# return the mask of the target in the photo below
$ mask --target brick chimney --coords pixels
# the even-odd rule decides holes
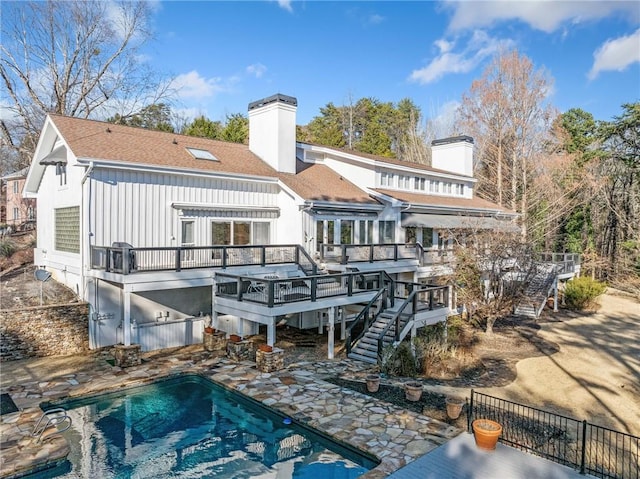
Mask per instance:
[[[249,129],[249,149],[279,172],[296,173],[296,120],[297,102],[296,98],[280,94],[276,94],[269,97],[250,103],[248,107]]]
[[[469,136],[457,136],[432,141],[431,145],[432,159],[432,167],[441,170],[457,174],[473,177],[473,158],[474,140]]]

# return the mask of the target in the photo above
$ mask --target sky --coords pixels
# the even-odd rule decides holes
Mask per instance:
[[[280,92],[298,99],[297,124],[308,124],[328,102],[343,106],[366,96],[393,103],[407,97],[420,107],[425,118],[447,117],[500,49],[515,49],[530,58],[536,69],[543,69],[554,81],[547,100],[561,112],[579,107],[600,120],[610,120],[622,112],[621,104],[640,101],[640,2],[603,1],[388,1],[263,1],[159,1],[153,18],[156,40],[145,50],[144,60],[160,71],[175,76],[174,86],[180,89],[177,110],[191,117],[202,114],[213,120],[223,120],[227,114],[247,112],[248,103]]]
[[[223,120],[226,114],[247,112],[248,103],[280,92],[298,99],[297,124],[308,124],[328,102],[343,106],[366,96],[393,103],[407,97],[420,107],[425,118],[447,117],[500,49],[515,49],[530,58],[536,69],[544,69],[554,82],[548,99],[560,112],[579,107],[600,120],[610,120],[622,112],[621,104],[640,101],[640,2],[588,1],[461,1],[265,1],[183,1],[159,2],[154,18],[155,41],[145,52],[145,59],[155,68],[173,76],[180,95],[176,109],[188,116],[203,114],[212,120]]]

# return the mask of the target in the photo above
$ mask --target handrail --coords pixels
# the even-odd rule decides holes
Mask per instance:
[[[351,324],[346,330],[346,337],[345,342],[347,355],[350,354],[353,347],[364,335],[375,318],[385,309],[381,307],[373,318],[368,314],[373,305],[382,297],[382,303],[384,304],[386,298],[384,296],[387,291],[385,287],[382,287],[378,292],[358,314]],[[352,331],[354,327],[360,323],[364,318],[364,327],[358,336],[352,340]]]
[[[71,417],[68,416],[65,409],[61,408],[54,408],[43,412],[43,413],[35,425],[31,433],[32,438],[37,436],[37,442],[40,442],[43,438],[45,439],[64,432],[70,428],[72,422]],[[44,432],[51,427],[55,427],[55,431],[43,437]],[[57,426],[64,424],[63,428],[61,429]],[[45,422],[42,421],[46,418]]]
[[[415,319],[418,303],[417,298],[419,294],[429,291],[429,310],[433,310],[433,291],[448,289],[448,286],[427,286],[416,289],[411,292],[383,330],[378,336],[377,352],[378,362],[380,364],[382,357],[382,352],[384,345],[384,338],[392,326],[395,326],[394,343],[402,341],[406,336],[409,327]],[[400,318],[404,310],[410,303],[413,307],[413,311],[411,314],[412,320],[407,321],[404,328],[400,331]]]

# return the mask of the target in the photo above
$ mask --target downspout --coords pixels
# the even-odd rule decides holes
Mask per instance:
[[[87,237],[87,244],[82,244],[81,259],[81,279],[80,277],[82,288],[82,299],[86,301],[86,265],[85,260],[88,256],[87,252],[90,247],[92,233],[89,231]],[[81,180],[81,223],[84,224],[85,212],[85,207],[87,210],[87,215],[90,215],[91,208],[86,208],[84,200],[84,186],[86,181],[89,177],[94,168],[94,162],[91,161]],[[90,216],[87,216],[87,228],[90,230],[91,226]],[[85,237],[84,231],[81,237]],[[89,198],[90,200],[90,193]]]

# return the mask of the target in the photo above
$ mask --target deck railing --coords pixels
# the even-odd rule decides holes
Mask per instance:
[[[308,274],[317,274],[317,267],[314,261],[300,245],[262,245],[258,246],[224,246],[182,247],[117,247],[91,246],[91,269],[102,270],[127,275],[141,272],[158,271],[178,271],[201,268],[225,268],[235,266],[260,266],[290,263],[296,263]]]
[[[539,261],[548,263],[552,263],[556,265],[556,274],[558,275],[577,272],[581,263],[581,255],[576,253],[539,253]]]
[[[271,307],[302,301],[310,301],[314,302],[320,299],[342,296],[351,296],[355,294],[380,290],[384,280],[382,272],[371,272],[367,273],[355,272],[282,278],[276,276],[266,275],[262,277],[238,275],[219,272],[215,274],[215,294],[220,297],[225,297],[239,301],[251,302],[265,305]]]
[[[486,418],[499,422],[503,428],[500,441],[513,447],[524,450],[578,470],[583,474],[590,474],[600,478],[623,479],[640,479],[640,437],[635,436],[550,412],[476,392],[472,389],[468,413],[468,428],[471,433],[472,420],[479,418]]]

